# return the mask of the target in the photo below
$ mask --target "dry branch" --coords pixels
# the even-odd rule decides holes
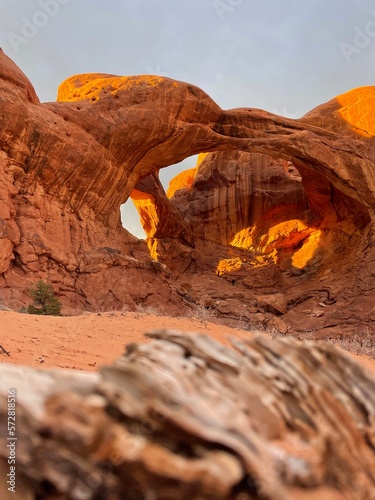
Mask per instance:
[[[260,337],[248,342],[234,341],[234,349],[229,349],[204,336],[163,330],[151,334],[154,339],[150,344],[130,345],[125,354],[112,365],[102,369],[99,375],[58,371],[50,372],[1,366],[0,413],[1,452],[6,459],[6,393],[9,382],[18,388],[17,423],[17,468],[33,489],[31,498],[51,498],[54,493],[65,499],[148,499],[179,500],[206,499],[219,500],[264,498],[274,500],[307,498],[301,494],[311,493],[311,498],[366,500],[375,499],[375,385],[374,381],[351,357],[330,344]]]
[[[5,349],[0,343],[0,348],[2,352],[3,352],[8,356],[10,356],[10,353],[6,350]]]

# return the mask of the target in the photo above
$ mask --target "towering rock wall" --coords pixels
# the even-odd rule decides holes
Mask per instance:
[[[325,249],[333,248],[320,273],[331,272],[330,281],[342,279],[343,269],[334,267],[338,255],[345,264],[346,283],[355,297],[367,297],[374,289],[374,276],[370,273],[375,259],[372,227],[375,203],[375,154],[372,119],[373,87],[354,90],[318,108],[299,120],[292,120],[255,109],[223,110],[203,91],[189,84],[155,76],[120,77],[100,74],[80,75],[70,78],[59,87],[59,102],[40,104],[29,79],[0,51],[0,190],[3,202],[1,209],[0,287],[3,301],[13,306],[25,304],[30,284],[40,278],[52,281],[66,304],[78,308],[115,308],[139,303],[177,311],[185,308],[166,273],[152,263],[145,243],[134,238],[120,226],[120,207],[131,194],[143,211],[153,256],[169,255],[173,275],[173,266],[181,273],[201,270],[216,271],[208,258],[205,268],[199,265],[208,257],[208,241],[221,245],[217,257],[233,248],[253,246],[256,251],[278,253],[271,258],[284,268],[279,256],[290,248],[296,253],[307,242],[312,242],[308,261],[321,259]],[[194,154],[218,151],[201,160],[200,168],[186,176],[187,190],[176,190],[171,200],[164,194],[155,172]],[[294,170],[290,173],[291,164],[298,170],[301,182]],[[300,222],[282,227],[289,220]],[[303,269],[305,265],[302,258],[297,265]],[[306,277],[296,285],[307,283]]]

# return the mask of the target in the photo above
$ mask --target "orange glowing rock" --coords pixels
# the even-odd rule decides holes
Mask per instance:
[[[198,156],[197,162],[195,167],[181,172],[178,174],[170,181],[167,193],[168,198],[172,198],[176,191],[180,190],[185,188],[190,190],[191,189],[199,167],[203,161],[210,153],[200,153]]]
[[[337,97],[337,100],[342,107],[339,110],[340,117],[350,124],[356,132],[365,137],[375,137],[375,119],[374,115],[375,103],[375,86],[369,86],[367,87],[361,87],[350,91]]]
[[[159,256],[158,247],[158,241],[153,239],[147,239],[146,241],[150,254],[151,258],[155,261],[158,261]]]
[[[200,166],[203,161],[210,153],[200,153],[198,156],[196,167],[197,169]]]
[[[240,233],[236,235],[236,241],[246,242],[246,234],[249,235],[247,242],[253,241],[251,248],[256,254],[251,264],[255,267],[262,267],[272,262],[277,263],[279,256],[279,252],[292,252],[291,260],[293,267],[304,268],[313,257],[315,252],[319,247],[321,232],[320,230],[310,227],[304,222],[297,219],[293,219],[271,226],[265,233],[263,229],[254,227],[252,232],[248,229],[242,234]],[[243,240],[239,240],[242,236]]]
[[[160,218],[155,201],[155,197],[149,193],[145,193],[136,189],[133,189],[130,196],[139,214],[141,223],[146,235],[151,235],[155,234],[158,225],[160,221]],[[147,237],[146,242],[152,259],[156,261],[158,260],[158,247],[157,240]]]
[[[230,245],[234,247],[248,249],[252,247],[253,245],[253,236],[257,228],[255,224],[253,227],[248,227],[243,229],[236,233],[232,240],[230,241]]]
[[[72,102],[84,100],[89,100],[93,102],[97,101],[102,97],[110,94],[114,95],[121,90],[125,90],[129,91],[132,87],[137,86],[142,84],[147,86],[156,87],[165,79],[162,77],[150,75],[130,76],[118,76],[107,74],[93,73],[95,74],[84,74],[72,76],[63,82],[59,87],[57,100],[60,102]]]
[[[131,197],[133,201],[152,200],[154,199],[154,196],[152,194],[143,192],[139,190],[134,188],[131,193],[130,197]]]
[[[166,194],[167,194],[168,198],[172,198],[174,196],[175,192],[179,190],[184,188],[191,189],[196,173],[197,169],[193,168],[184,171],[180,173],[171,180]]]
[[[216,269],[216,272],[221,275],[235,271],[241,269],[243,262],[240,258],[234,258],[230,259],[224,259],[219,262]]]
[[[317,230],[308,237],[305,241],[300,249],[296,251],[292,258],[292,262],[293,266],[301,269],[305,267],[311,259],[313,259],[315,252],[319,249],[319,245],[321,237],[321,231]]]
[[[271,252],[275,248],[281,249],[282,248],[295,248],[300,245],[313,230],[300,220],[296,219],[290,220],[278,224],[270,228],[261,238],[258,245],[260,250],[266,253]]]
[[[159,222],[159,218],[154,201],[154,197],[150,194],[142,192],[134,188],[131,193],[131,197],[139,213],[142,224],[145,231],[147,235],[152,234],[156,231],[157,226]]]

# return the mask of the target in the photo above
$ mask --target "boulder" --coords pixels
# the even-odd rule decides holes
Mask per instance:
[[[284,295],[280,293],[275,293],[277,294],[256,296],[258,308],[264,311],[269,312],[276,314],[285,314],[288,309],[287,299]]]
[[[288,327],[286,323],[279,317],[273,316],[275,317],[273,317],[267,321],[267,330],[271,332],[275,331],[277,333],[283,334],[285,335],[288,331]]]

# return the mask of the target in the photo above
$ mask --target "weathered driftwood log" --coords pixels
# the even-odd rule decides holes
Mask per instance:
[[[126,346],[126,354],[96,375],[59,371],[41,371],[6,365],[0,366],[0,452],[2,457],[0,498],[8,498],[4,478],[8,467],[7,390],[17,388],[17,493],[21,499],[52,498],[84,500],[95,499],[166,499],[235,499],[242,500],[260,498],[277,500],[310,498],[368,500],[375,498],[375,383],[352,358],[330,344],[260,337],[248,342],[234,341],[234,349],[229,349],[202,335],[163,331],[153,332],[154,340],[148,344]]]

